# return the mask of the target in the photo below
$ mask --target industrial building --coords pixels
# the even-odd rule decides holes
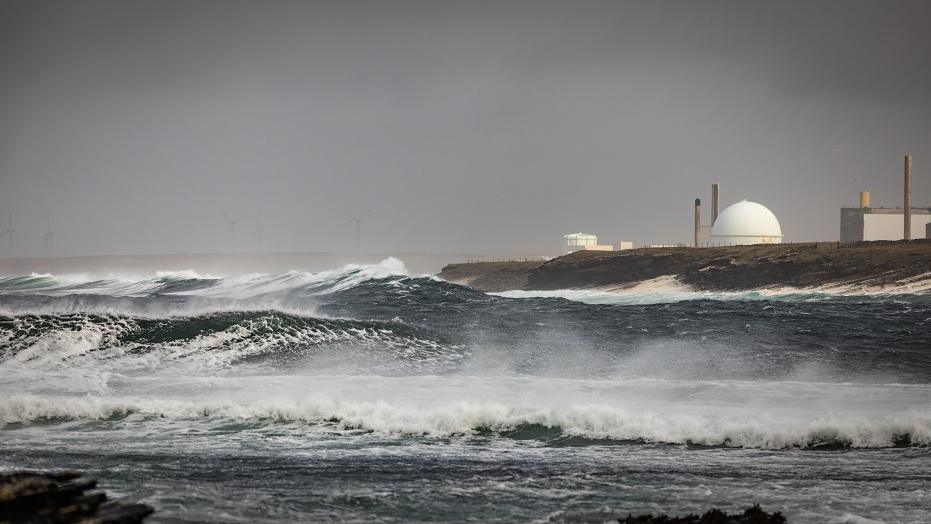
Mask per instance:
[[[599,250],[610,251],[614,249],[610,246],[602,246],[598,245],[598,239],[596,235],[582,233],[578,233],[563,235],[564,241],[564,252],[567,254],[581,250]]]
[[[867,201],[867,206],[855,208],[846,207],[841,209],[840,242],[872,241],[877,240],[904,240],[904,226],[905,216],[903,208],[870,208]],[[927,236],[926,229],[931,222],[931,208],[910,208],[910,219],[911,239],[923,238]]]
[[[578,233],[563,235],[564,241],[564,253],[567,254],[581,250],[608,251],[613,251],[615,246],[609,245],[604,245],[598,244],[598,239],[596,235],[583,233]],[[630,241],[620,241],[617,250],[632,249],[633,245]]]
[[[711,230],[710,245],[731,245],[772,244],[781,243],[783,234],[779,222],[775,215],[763,205],[745,200],[736,203],[719,212],[720,198],[720,187],[719,183],[712,183],[712,194],[711,225],[706,227],[701,224],[701,199],[695,199],[694,216],[694,246],[698,247],[704,244],[703,231]]]
[[[912,159],[910,155],[905,155],[904,163],[903,208],[870,207],[870,193],[866,191],[860,193],[860,206],[855,208],[841,207],[840,242],[850,242],[884,240],[908,240],[927,237],[931,227],[931,208],[915,208],[911,206]]]
[[[759,203],[743,200],[725,208],[717,217],[712,226],[711,243],[726,245],[774,244],[782,243],[782,234],[781,227],[777,218],[769,209]]]

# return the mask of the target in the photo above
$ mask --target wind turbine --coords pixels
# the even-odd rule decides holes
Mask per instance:
[[[48,257],[52,257],[53,251],[53,239],[57,236],[59,237],[64,236],[58,232],[51,229],[50,220],[49,216],[47,231],[44,237],[45,248]]]
[[[261,214],[259,211],[257,214],[257,224],[256,228],[253,233],[253,235],[258,237],[258,244],[259,250],[261,253],[263,247],[262,238],[265,230],[262,225],[261,218]]]
[[[13,258],[13,236],[14,230],[12,226],[12,211],[9,216],[8,225],[7,229],[0,234],[0,239],[8,235],[9,257]]]
[[[235,218],[237,219],[232,219],[229,214],[224,211],[224,215],[229,224],[230,246],[230,252],[233,252],[235,249],[235,228],[237,224],[245,219],[245,217]]]
[[[371,212],[371,208],[362,214],[358,217],[355,216],[347,210],[346,212],[349,217],[355,222],[355,243],[356,251],[358,252],[360,248],[360,236],[361,222],[363,218]]]

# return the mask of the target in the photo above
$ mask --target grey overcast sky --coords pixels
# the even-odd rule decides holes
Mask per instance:
[[[786,240],[838,239],[840,206],[855,204],[859,190],[871,190],[874,205],[901,206],[902,155],[914,155],[914,205],[931,205],[931,3],[927,1],[537,1],[180,1],[0,0],[0,230],[13,211],[16,255],[40,255],[48,216],[59,233],[56,255],[224,251],[229,248],[225,212],[249,218],[239,224],[238,250],[255,250],[255,216],[261,211],[267,250],[351,251],[353,224],[344,212],[373,209],[363,226],[363,248],[368,251],[553,253],[565,232],[592,232],[606,242],[688,241],[694,197],[710,202],[710,182],[721,182],[724,205],[744,198],[766,204],[780,219]]]

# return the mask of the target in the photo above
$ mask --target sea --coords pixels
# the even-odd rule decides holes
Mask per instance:
[[[409,271],[401,259],[389,258],[377,263],[343,265],[326,270],[214,275],[168,268],[145,275],[37,273],[0,277],[0,470],[80,470],[111,496],[154,506],[153,522],[606,522],[631,514],[683,515],[718,508],[732,513],[756,504],[795,523],[931,523],[931,294],[866,293],[789,289],[720,293],[654,286],[626,291],[575,290],[492,294]]]

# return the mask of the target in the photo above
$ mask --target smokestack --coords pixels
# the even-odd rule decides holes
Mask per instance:
[[[694,247],[699,247],[700,236],[701,220],[701,203],[700,199],[696,198],[695,201],[694,241]]]
[[[861,191],[860,194],[860,208],[870,208],[870,191]]]
[[[712,210],[711,208],[712,218],[711,225],[713,225],[717,218],[719,214],[719,183],[712,183],[712,203],[711,201]]]
[[[912,160],[910,155],[906,155],[904,163],[904,204],[903,208],[904,216],[904,234],[903,238],[906,240],[911,240],[911,182]]]

